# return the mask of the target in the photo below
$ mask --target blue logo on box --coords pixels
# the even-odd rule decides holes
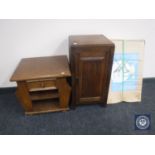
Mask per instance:
[[[114,58],[113,66],[112,71],[112,77],[111,75],[112,81],[112,91],[127,91],[136,90],[138,82],[138,69],[139,55],[136,53],[115,53]]]
[[[135,130],[149,130],[151,126],[151,118],[150,114],[138,114],[140,115],[135,115]]]

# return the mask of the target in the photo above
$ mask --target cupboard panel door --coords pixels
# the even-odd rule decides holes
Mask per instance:
[[[114,50],[115,45],[107,38],[103,35],[73,35],[69,37],[69,54],[70,66],[72,74],[72,90],[71,107],[75,109],[76,105],[91,103],[100,103],[101,106],[106,106],[107,104],[107,100],[111,73],[112,65]]]
[[[83,53],[79,54],[78,61],[78,68],[77,77],[76,75],[79,84],[77,86],[77,98],[78,98],[80,103],[82,103],[101,102],[103,97],[104,86],[106,79],[106,61],[105,61],[107,56],[106,52],[100,52],[100,54],[95,53],[95,55],[91,56],[92,53],[87,55],[87,53]]]

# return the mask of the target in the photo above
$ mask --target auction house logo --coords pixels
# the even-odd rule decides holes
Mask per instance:
[[[135,115],[135,129],[138,130],[149,130],[150,128],[150,120],[151,122],[150,115],[148,114],[143,114],[139,115]]]

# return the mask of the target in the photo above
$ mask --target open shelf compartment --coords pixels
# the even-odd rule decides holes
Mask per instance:
[[[38,100],[32,101],[33,109],[34,110],[30,112],[26,112],[26,114],[35,114],[46,113],[50,112],[63,111],[69,110],[69,108],[60,108],[59,100],[58,98],[56,99],[52,99],[42,100]]]
[[[57,89],[53,90],[49,90],[43,91],[34,91],[29,93],[30,95],[31,100],[33,101],[37,100],[41,100],[52,99],[59,98],[59,94]]]

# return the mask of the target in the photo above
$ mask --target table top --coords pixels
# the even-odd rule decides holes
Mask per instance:
[[[95,45],[103,45],[110,46],[114,46],[114,43],[103,35],[102,34],[100,35],[95,35],[91,34],[93,35],[73,35],[69,36],[69,41],[71,46],[81,46],[92,45],[90,46]]]
[[[62,77],[67,77],[71,76],[71,74],[69,68],[67,56],[63,55],[59,56],[54,56],[42,57],[26,58],[22,59],[18,65],[10,80],[11,81],[18,81],[31,80],[47,78]]]

